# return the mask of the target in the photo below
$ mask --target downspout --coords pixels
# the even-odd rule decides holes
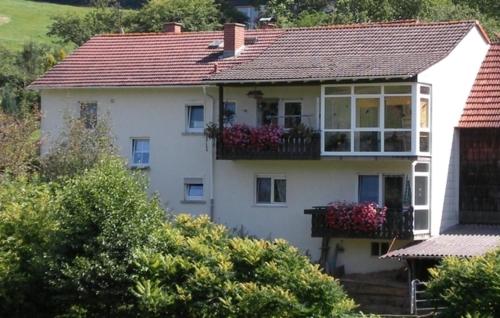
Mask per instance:
[[[211,221],[214,222],[215,218],[215,213],[214,190],[214,179],[215,161],[215,157],[214,159],[215,154],[213,150],[213,141],[208,150],[210,155],[209,174],[210,185],[209,196],[209,216]],[[202,86],[204,96],[206,101],[207,97],[211,99],[211,121],[215,123],[215,111],[216,99],[212,96],[207,93],[207,86]]]

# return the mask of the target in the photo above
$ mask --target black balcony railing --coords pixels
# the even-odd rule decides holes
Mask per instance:
[[[388,209],[386,213],[386,219],[383,225],[377,230],[373,232],[356,232],[339,230],[329,227],[326,217],[327,215],[327,206],[321,206],[305,210],[304,213],[311,215],[311,237],[328,237],[351,238],[382,239],[391,239],[395,238],[402,239],[413,239],[413,208],[406,209],[402,211]]]
[[[306,138],[302,137],[291,137],[286,135],[282,137],[279,144],[268,149],[259,149],[251,147],[244,148],[225,145],[219,141],[217,143],[217,159],[222,160],[304,160],[316,160],[320,159],[320,133],[315,133],[311,136]]]

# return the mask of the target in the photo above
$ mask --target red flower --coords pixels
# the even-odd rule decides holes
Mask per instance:
[[[374,232],[379,229],[385,223],[387,207],[380,208],[375,202],[354,203],[342,202],[333,202],[328,205],[326,218],[327,226],[333,229],[357,232]]]

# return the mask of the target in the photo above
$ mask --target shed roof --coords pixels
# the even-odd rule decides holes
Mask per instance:
[[[500,226],[492,225],[457,225],[449,229],[439,236],[431,238],[427,240],[418,242],[413,242],[403,248],[389,252],[380,258],[440,258],[448,256],[465,257],[470,257],[482,255],[497,248],[500,248]]]
[[[492,44],[483,62],[467,101],[465,108],[459,123],[459,128],[500,128],[500,44]]]

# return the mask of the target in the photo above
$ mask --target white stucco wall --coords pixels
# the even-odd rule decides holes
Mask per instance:
[[[432,84],[432,116],[431,120],[432,142],[431,207],[431,235],[437,235],[443,230],[450,226],[458,223],[459,185],[459,146],[457,130],[455,130],[478,71],[487,51],[489,46],[477,28],[473,28],[446,58],[418,75],[418,82]]]
[[[152,191],[159,193],[164,206],[176,211],[187,211],[194,214],[209,213],[211,148],[206,149],[205,136],[185,134],[186,122],[185,107],[189,104],[205,104],[205,118],[212,119],[212,98],[204,96],[202,88],[198,88],[158,89],[94,89],[48,90],[42,92],[42,133],[44,137],[43,151],[47,151],[51,144],[51,140],[57,136],[64,125],[63,117],[67,114],[79,115],[79,101],[98,101],[98,116],[109,114],[111,127],[121,154],[124,158],[131,159],[131,137],[150,137],[150,169],[145,171],[149,177]],[[188,204],[181,202],[184,198],[184,179],[189,177],[204,178],[204,189],[205,203]],[[216,91],[207,91],[211,95]]]
[[[311,215],[304,215],[304,209],[325,205],[334,201],[357,201],[357,189],[358,175],[365,174],[409,175],[411,171],[411,160],[340,160],[324,159],[317,161],[217,161],[215,169],[215,220],[237,230],[241,225],[246,233],[266,238],[283,238],[311,255],[313,260],[319,260],[321,239],[311,237]],[[401,266],[398,262],[375,261],[370,255],[370,240],[344,240],[345,243],[354,245],[343,254],[341,264],[346,266],[346,272],[352,272],[354,268],[358,272],[382,270]],[[255,204],[255,178],[257,174],[271,174],[285,175],[287,182],[287,202],[285,206],[260,206]]]

